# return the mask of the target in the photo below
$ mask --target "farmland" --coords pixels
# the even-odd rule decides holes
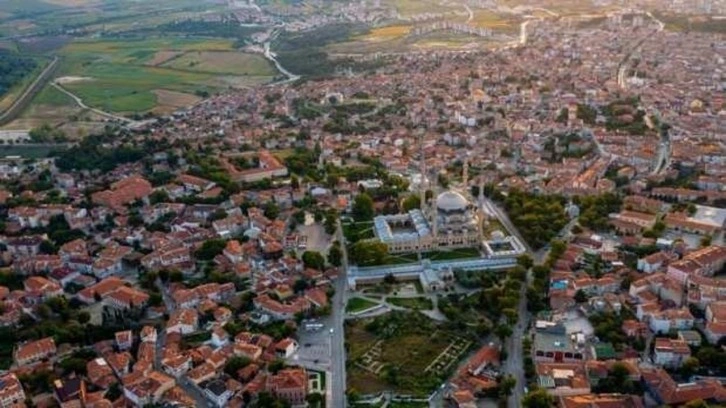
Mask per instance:
[[[231,40],[208,39],[149,38],[134,40],[81,40],[70,43],[60,50],[59,54],[64,57],[58,76],[82,78],[63,84],[64,88],[77,95],[89,105],[107,111],[127,114],[157,111],[167,112],[197,101],[195,94],[205,94],[235,86],[255,85],[270,81],[275,73],[274,68],[260,56],[240,53],[233,50]]]
[[[17,34],[50,33],[69,28],[93,31],[101,29],[107,32],[122,31],[132,26],[137,29],[156,26],[185,17],[191,12],[198,12],[223,8],[203,1],[187,0],[158,0],[151,2],[143,2],[127,0],[106,1],[100,0],[2,0],[0,4],[0,34],[10,33]]]
[[[169,60],[161,66],[178,70],[186,70],[196,72],[263,77],[267,77],[275,75],[275,70],[272,64],[261,55],[243,53],[231,51],[196,51],[194,52],[188,52]]]

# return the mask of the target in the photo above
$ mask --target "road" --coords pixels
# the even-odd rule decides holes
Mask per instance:
[[[190,396],[195,400],[197,407],[204,407],[208,406],[208,401],[204,395],[197,386],[187,379],[184,374],[176,379],[179,386]],[[165,346],[166,340],[166,333],[165,328],[162,327],[157,334],[157,339],[154,364],[154,368],[159,371],[163,371],[161,365],[161,360]],[[162,295],[162,298],[168,313],[172,313],[175,309],[175,305],[168,292],[168,288],[163,285],[158,277],[155,283]]]
[[[279,85],[283,84],[297,81],[301,77],[298,75],[296,75],[290,72],[283,67],[276,58],[275,54],[271,50],[271,43],[272,39],[271,39],[264,43],[264,56],[274,64],[278,70],[283,74],[288,77],[288,79],[272,83],[271,85]]]
[[[636,50],[637,50],[648,40],[655,34],[664,30],[665,24],[654,16],[649,12],[644,13],[655,22],[658,24],[658,28],[653,31],[648,33],[636,42],[635,46],[629,51],[621,62],[618,68],[617,75],[617,83],[621,88],[626,89],[627,85],[625,78],[626,72],[627,72],[628,62]]]
[[[14,119],[14,115],[18,114],[23,105],[28,102],[28,98],[32,98],[35,92],[39,91],[48,79],[51,74],[58,64],[60,58],[56,56],[50,63],[23,92],[12,104],[9,108],[4,111],[0,116],[0,124],[6,123]]]
[[[532,277],[529,273],[527,279],[527,284],[522,286],[520,290],[520,299],[517,309],[519,317],[517,325],[513,329],[513,334],[505,342],[504,347],[507,352],[507,359],[504,364],[503,372],[512,375],[516,380],[517,384],[514,388],[508,402],[508,407],[513,408],[522,407],[521,402],[524,395],[524,389],[526,382],[523,363],[524,355],[522,344],[531,316],[527,309],[526,287],[531,283]],[[533,257],[535,264],[539,264],[544,261],[548,253],[548,249],[544,248],[534,252],[513,224],[506,213],[495,203],[484,196],[484,205],[495,215],[510,234],[518,238]],[[577,223],[577,218],[570,220],[557,237],[566,237]]]
[[[328,407],[346,407],[346,359],[344,343],[344,326],[347,283],[347,274],[348,262],[341,222],[338,219],[336,235],[336,239],[340,242],[343,249],[343,263],[338,277],[334,283],[335,290],[335,294],[332,300],[331,324],[333,332],[330,335],[330,356],[331,360],[330,373],[331,378],[328,382]]]
[[[483,197],[483,205],[494,214],[497,218],[507,230],[509,234],[515,236],[524,246],[528,253],[532,253],[534,252],[527,242],[522,236],[513,224],[506,213],[495,203],[487,197]]]
[[[466,23],[471,23],[474,17],[474,14],[472,10],[467,3],[463,5],[468,15],[468,17]]]
[[[504,364],[503,372],[513,376],[516,380],[517,385],[513,389],[512,394],[508,400],[508,407],[513,408],[521,407],[521,402],[524,395],[524,386],[526,383],[523,364],[523,354],[522,339],[529,322],[530,317],[527,308],[526,289],[528,285],[522,285],[520,292],[520,299],[517,309],[519,317],[517,325],[513,329],[513,334],[505,342],[503,346],[506,350],[507,354],[507,358]],[[483,197],[483,203],[498,219],[511,235],[515,236],[524,245],[528,252],[534,254],[530,246],[513,224],[506,213],[487,197]]]
[[[527,309],[526,288],[529,285],[522,285],[520,292],[520,300],[517,308],[519,317],[517,324],[513,329],[513,334],[505,341],[505,345],[507,352],[507,358],[505,362],[503,371],[513,376],[516,381],[516,386],[512,389],[512,394],[508,399],[508,407],[513,408],[522,407],[521,402],[524,396],[524,387],[526,384],[523,361],[523,351],[522,340],[525,334],[526,328],[529,324],[530,315]]]

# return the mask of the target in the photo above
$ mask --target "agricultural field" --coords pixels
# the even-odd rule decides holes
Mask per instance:
[[[402,17],[405,18],[417,15],[429,13],[450,13],[455,10],[455,8],[441,5],[439,1],[433,0],[385,0],[380,3],[386,5],[393,6]]]
[[[261,55],[244,53],[233,51],[196,51],[185,53],[176,57],[171,58],[161,65],[162,67],[180,70],[186,70],[196,72],[237,75],[259,77],[269,77],[275,75],[276,71],[272,63],[266,59]]]
[[[232,40],[209,39],[149,38],[134,40],[75,41],[65,46],[58,53],[64,57],[58,76],[62,78],[73,77],[72,81],[64,82],[62,86],[79,97],[88,105],[107,111],[125,114],[150,112],[165,113],[198,101],[198,96],[232,87],[250,86],[269,82],[275,74],[274,68],[261,56],[234,52]]]
[[[426,396],[442,382],[473,343],[469,339],[451,334],[423,315],[412,312],[393,312],[371,319],[346,322],[346,342],[348,349],[348,389],[363,394],[370,394],[388,390],[401,394],[420,396]]]
[[[210,1],[182,0],[157,0],[150,2],[143,2],[132,0],[116,0],[112,1],[96,0],[2,0],[0,4],[0,33],[29,34],[54,31],[73,28],[93,31],[101,28],[106,32],[122,31],[134,28],[154,27],[161,24],[183,18],[191,13],[207,12],[215,10],[222,10],[223,6]]]
[[[510,34],[515,34],[519,32],[519,26],[522,20],[514,15],[508,14],[503,14],[495,13],[489,10],[485,10],[475,9],[473,18],[469,24],[479,27],[487,28],[498,32],[502,32]]]

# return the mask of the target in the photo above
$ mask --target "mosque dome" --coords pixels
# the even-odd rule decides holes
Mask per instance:
[[[446,212],[462,212],[466,211],[469,205],[468,200],[464,196],[457,192],[453,191],[447,191],[442,193],[437,197],[436,201],[436,205],[438,210]]]

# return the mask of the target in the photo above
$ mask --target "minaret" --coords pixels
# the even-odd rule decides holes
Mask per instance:
[[[419,139],[420,155],[420,168],[421,178],[419,187],[420,189],[420,208],[422,212],[426,215],[426,189],[427,185],[426,180],[426,161],[424,149],[424,140],[423,131],[420,131]]]
[[[462,180],[464,192],[466,192],[468,188],[468,175],[469,177],[468,171],[469,169],[468,156],[464,158],[462,176]]]
[[[479,199],[480,203],[483,203],[484,197],[484,177],[482,176],[480,177],[479,178]]]

